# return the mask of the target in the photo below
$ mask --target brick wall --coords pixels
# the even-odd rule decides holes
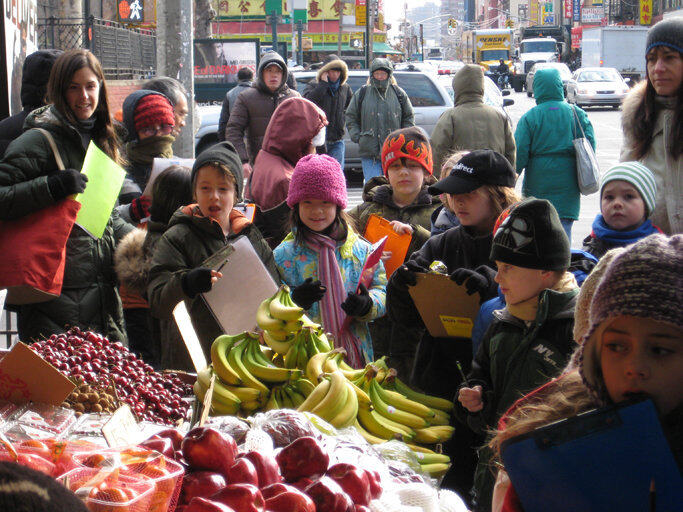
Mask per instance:
[[[134,91],[139,89],[144,81],[142,80],[107,80],[106,83],[108,94],[108,99],[110,110],[112,114],[116,113],[120,108],[121,110],[124,101],[127,96]]]

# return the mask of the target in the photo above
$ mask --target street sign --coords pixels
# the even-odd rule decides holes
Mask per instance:
[[[366,0],[356,0],[355,11],[355,18],[356,18],[355,22],[357,26],[366,26]]]
[[[507,18],[505,24],[506,27],[508,28],[512,28],[514,27],[514,23],[512,19],[511,18]]]
[[[144,21],[143,17],[144,11],[144,0],[119,0],[117,3],[117,12],[119,21],[129,23],[140,23]]]
[[[307,11],[306,9],[294,9],[293,14],[293,21],[296,25],[297,22],[301,22],[303,24],[307,24],[308,20]]]
[[[282,9],[282,0],[265,0],[265,11],[269,16],[274,10],[277,15],[282,15],[283,10]]]
[[[308,37],[302,37],[302,49],[305,51],[311,51],[313,48],[313,42],[312,38]]]

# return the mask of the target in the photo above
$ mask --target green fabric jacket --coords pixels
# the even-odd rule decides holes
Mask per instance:
[[[202,215],[197,205],[189,205],[178,210],[171,219],[168,228],[157,243],[152,257],[147,294],[153,316],[162,319],[172,319],[172,311],[179,302],[185,300],[196,331],[207,358],[210,356],[210,347],[215,338],[223,333],[200,295],[191,298],[183,292],[182,277],[191,269],[201,267],[206,259],[240,236],[246,236],[277,284],[281,282],[274,261],[272,252],[257,228],[245,220],[243,215],[233,213],[231,233],[226,237],[218,223]]]
[[[412,105],[409,98],[403,89],[397,86],[397,92],[404,97],[405,110],[401,108],[401,102],[391,85],[381,87],[377,80],[372,77],[372,73],[379,68],[392,68],[386,59],[375,59],[371,67],[368,85],[362,102],[359,106],[359,89],[354,93],[345,115],[347,129],[351,140],[359,144],[359,153],[362,158],[380,158],[381,148],[388,134],[397,129],[414,126],[414,114]],[[394,76],[390,75],[388,82],[392,84],[396,84]]]
[[[437,122],[431,137],[431,142],[434,158],[434,172],[438,175],[444,162],[451,153],[462,150],[491,149],[505,156],[514,168],[515,164],[515,144],[512,128],[506,114],[484,103],[484,76],[481,67],[477,65],[467,65],[454,76],[452,84],[455,95],[455,106],[445,111]]]
[[[114,210],[102,237],[96,240],[75,224],[66,245],[66,260],[62,292],[58,299],[19,307],[18,327],[21,340],[26,341],[64,331],[67,326],[80,326],[100,332],[113,340],[126,341],[121,303],[116,287],[116,277],[113,267],[113,255],[117,241],[133,229],[132,225],[125,223]],[[54,204],[47,183],[47,176],[58,168],[48,141],[40,132],[31,128],[42,127],[52,134],[66,168],[81,169],[86,150],[79,132],[52,106],[45,106],[30,113],[24,124],[25,132],[10,144],[0,165],[0,220],[17,219]]]
[[[522,116],[517,125],[515,136],[517,147],[517,158],[516,167],[518,174],[524,170],[523,193],[525,197],[532,196],[549,200],[557,210],[561,219],[578,219],[580,207],[580,194],[576,175],[575,154],[573,139],[581,136],[581,131],[572,112],[574,108],[586,137],[595,149],[595,141],[593,128],[584,110],[565,102],[562,81],[556,69],[541,69],[534,75],[534,93],[537,105]]]

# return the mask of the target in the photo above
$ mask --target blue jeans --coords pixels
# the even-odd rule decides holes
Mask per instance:
[[[381,176],[383,175],[382,165],[380,160],[376,158],[361,158],[363,173],[365,182],[369,181],[372,177]]]
[[[572,226],[575,221],[573,219],[561,218],[560,220],[563,228],[569,240],[570,245],[571,247],[571,232]]]
[[[339,162],[342,169],[344,171],[345,155],[345,143],[342,139],[338,141],[330,142],[326,142],[326,153],[333,158]]]

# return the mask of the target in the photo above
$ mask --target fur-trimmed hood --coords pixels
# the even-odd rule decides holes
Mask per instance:
[[[346,83],[348,76],[348,66],[343,60],[339,59],[334,59],[324,65],[319,69],[316,77],[318,82],[320,82],[322,74],[332,69],[341,69],[340,82],[340,86]]]
[[[623,132],[627,139],[632,139],[632,136],[635,125],[635,120],[636,112],[640,104],[644,101],[646,88],[647,84],[647,80],[644,80],[633,87],[633,88],[627,95],[622,104],[622,116],[621,120]]]
[[[145,256],[145,252],[143,246],[146,236],[146,231],[141,229],[136,228],[125,236],[117,245],[114,257],[114,267],[119,281],[127,287],[138,293],[143,294],[147,287],[150,265],[150,260]]]

